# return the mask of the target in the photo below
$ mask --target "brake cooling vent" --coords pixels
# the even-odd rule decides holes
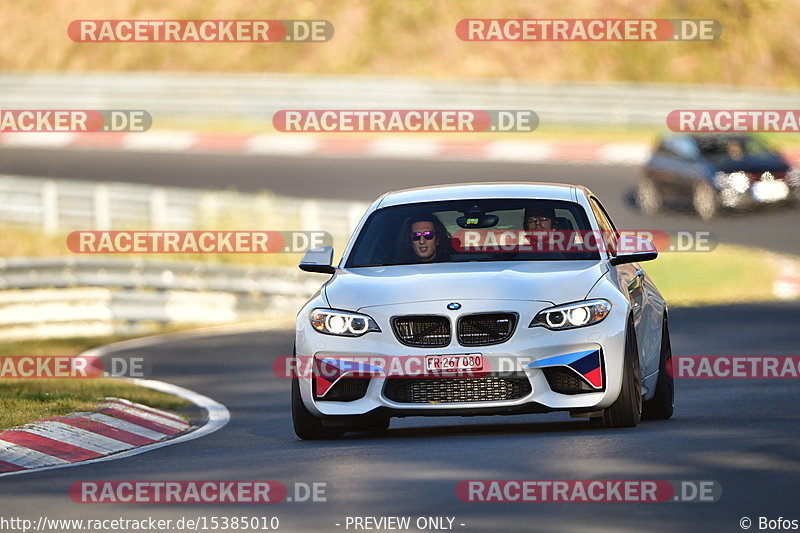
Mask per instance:
[[[357,400],[363,398],[366,394],[370,382],[370,378],[354,378],[345,376],[334,384],[320,400],[327,401],[342,401],[344,402]]]
[[[551,367],[542,369],[547,380],[549,387],[555,392],[562,394],[577,394],[589,392],[594,392],[597,390],[591,386],[574,371],[565,367]]]

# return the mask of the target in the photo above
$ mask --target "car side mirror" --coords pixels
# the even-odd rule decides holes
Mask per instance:
[[[651,241],[643,238],[632,235],[623,235],[618,239],[617,246],[617,254],[609,260],[609,263],[614,266],[628,263],[648,261],[656,259],[658,255],[658,251]]]
[[[332,246],[322,246],[306,251],[299,264],[299,268],[304,271],[329,274],[333,274],[336,269],[332,266],[334,249]]]

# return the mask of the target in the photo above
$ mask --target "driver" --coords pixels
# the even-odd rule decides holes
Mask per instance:
[[[450,241],[450,237],[441,221],[434,214],[425,213],[410,218],[406,226],[408,230],[406,235],[407,247],[410,251],[411,261],[418,262],[446,261],[449,256],[448,245]]]
[[[729,158],[736,161],[742,160],[744,156],[744,151],[741,140],[735,139],[730,141],[727,145],[726,150]]]

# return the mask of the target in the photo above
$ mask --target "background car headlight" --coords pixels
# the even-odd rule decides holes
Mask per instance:
[[[310,314],[310,320],[314,329],[322,333],[334,335],[355,337],[363,335],[371,331],[380,332],[380,329],[372,318],[364,314],[346,312],[327,309],[314,309]]]
[[[714,182],[718,189],[732,189],[739,193],[744,193],[750,188],[750,181],[748,177],[744,172],[739,171],[728,174],[724,172],[718,172],[714,177]]]
[[[611,303],[605,300],[587,300],[589,301],[579,302],[548,308],[539,312],[528,327],[543,326],[552,330],[570,329],[595,324],[603,320],[609,314],[611,307]]]

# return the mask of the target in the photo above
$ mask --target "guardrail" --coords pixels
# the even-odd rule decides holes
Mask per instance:
[[[0,260],[0,339],[4,340],[145,333],[157,325],[196,324],[217,324],[259,319],[292,317],[325,279],[318,276],[310,276],[290,267],[262,267],[181,261],[156,261],[140,259],[125,259],[59,257],[55,258],[20,258]]]
[[[369,204],[360,202],[311,199],[277,196],[265,192],[248,194],[231,191],[216,191],[161,187],[139,184],[66,180],[0,175],[0,222],[35,226],[50,234],[76,230],[149,229],[167,230],[224,229],[328,231],[339,244],[348,238]]]
[[[157,324],[215,324],[267,318],[291,318],[323,281],[319,276],[307,275],[292,267],[252,266],[223,263],[98,256],[72,256],[68,257],[0,259],[0,340],[54,337],[144,333]],[[0,223],[33,227],[55,234],[76,230],[152,229],[171,230],[229,229],[327,231],[339,246],[343,245],[366,209],[367,203],[280,197],[265,193],[247,194],[230,191],[207,191],[122,183],[102,183],[0,175]]]
[[[310,76],[286,74],[180,74],[160,73],[81,73],[77,74],[7,73],[0,76],[0,109],[38,108],[59,109],[144,109],[152,113],[156,125],[159,119],[218,118],[233,117],[256,122],[269,122],[274,112],[281,109],[337,108],[380,109],[416,108],[533,109],[544,123],[605,126],[610,125],[664,125],[667,113],[675,109],[749,109],[794,109],[800,104],[800,90],[761,90],[719,86],[702,86],[671,84],[605,83],[534,83],[504,79],[495,81],[445,80],[360,76]]]

